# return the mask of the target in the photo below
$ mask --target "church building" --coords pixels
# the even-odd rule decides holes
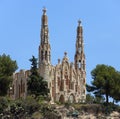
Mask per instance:
[[[64,53],[64,56],[62,60],[58,59],[58,65],[57,63],[54,67],[51,63],[51,47],[49,39],[49,35],[48,18],[46,14],[46,9],[43,9],[43,12],[41,20],[41,21],[40,42],[38,50],[38,56],[39,54],[38,60],[39,58],[38,69],[39,73],[48,83],[48,87],[50,90],[51,102],[68,102],[66,101],[75,102],[84,102],[86,98],[86,71],[85,66],[86,68],[84,48],[83,39],[83,30],[81,25],[81,21],[78,22],[77,30],[76,31],[77,33],[76,38],[75,51],[74,58],[74,62],[69,62],[68,55],[67,57],[67,52]],[[12,91],[12,95],[11,95],[13,99],[16,99],[21,97],[26,98],[27,94],[27,80],[30,74],[30,70],[21,70],[18,72],[13,74],[13,78]]]

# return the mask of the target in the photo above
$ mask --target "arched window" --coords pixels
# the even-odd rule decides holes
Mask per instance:
[[[64,96],[62,94],[59,99],[59,102],[64,103],[65,101]]]
[[[75,97],[72,93],[69,97],[69,99],[68,99],[70,103],[76,102],[75,101]]]
[[[77,93],[77,85],[75,85],[75,90]]]
[[[58,77],[58,86],[60,86],[60,77]]]
[[[45,51],[45,60],[47,60],[47,51]]]
[[[60,91],[63,91],[64,89],[64,80],[61,80]]]
[[[81,67],[81,60],[79,60],[78,65],[79,70]]]
[[[69,85],[68,75],[65,75],[66,83],[66,85]]]
[[[85,61],[83,61],[83,70],[85,70]]]

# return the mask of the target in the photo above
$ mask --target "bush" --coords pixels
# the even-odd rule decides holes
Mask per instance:
[[[32,115],[32,114],[40,109],[40,105],[34,98],[29,96],[30,97],[28,97],[24,100],[22,102],[23,107],[25,111],[28,115]]]
[[[60,114],[56,111],[54,106],[50,105],[44,103],[41,107],[41,112],[43,116],[43,119],[61,119],[61,118]]]
[[[4,111],[8,106],[8,101],[6,97],[0,97],[0,113],[3,113]]]

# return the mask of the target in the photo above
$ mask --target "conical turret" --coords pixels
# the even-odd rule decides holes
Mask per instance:
[[[50,64],[51,62],[51,49],[49,41],[49,34],[48,23],[48,19],[46,14],[46,10],[44,7],[43,12],[43,14],[41,20],[41,27],[40,40],[41,40],[40,43],[41,41],[39,48],[39,68],[41,64]]]
[[[84,51],[83,38],[83,30],[81,25],[81,21],[78,21],[77,33],[76,42],[76,50],[74,59],[75,61],[75,67],[76,69],[85,70],[85,56]]]

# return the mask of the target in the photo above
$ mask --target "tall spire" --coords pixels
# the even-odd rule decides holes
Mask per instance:
[[[76,45],[76,49],[75,58],[74,57],[75,61],[75,67],[76,69],[80,69],[85,70],[85,57],[84,52],[83,39],[83,30],[81,25],[81,21],[79,19],[78,23],[77,30]]]
[[[46,10],[47,11],[45,7],[43,9],[42,22],[42,26],[47,25],[48,25],[48,19],[46,14]]]
[[[81,25],[81,21],[80,20],[78,21],[77,34],[76,47],[76,51],[80,53],[83,49],[83,33],[82,35],[83,30]]]
[[[51,60],[50,62],[51,58],[51,50],[49,40],[49,35],[48,22],[48,18],[46,14],[46,8],[43,8],[43,12],[41,20],[41,28],[40,39],[40,43],[41,41],[39,48],[39,68],[41,64],[50,64]]]

